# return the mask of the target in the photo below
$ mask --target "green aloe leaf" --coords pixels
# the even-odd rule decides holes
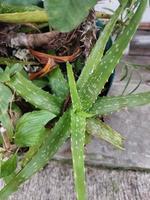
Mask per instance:
[[[127,107],[132,108],[136,106],[140,106],[142,105],[149,104],[150,102],[150,92],[144,92],[146,93],[133,94],[124,96],[104,97],[99,97],[93,106],[90,110],[90,113],[97,115],[102,115],[109,114],[111,113]]]
[[[0,95],[1,93],[0,98],[0,120],[2,124],[6,129],[10,138],[12,137],[13,133],[13,128],[12,123],[8,114],[8,111],[9,103],[12,102],[12,93],[10,89],[6,86],[4,84],[0,83]]]
[[[57,116],[53,114],[48,111],[44,110],[40,110],[42,111],[35,111],[28,113],[24,114],[18,121],[16,127],[15,139],[15,143],[19,146],[23,147],[27,147],[37,145],[42,141],[45,136],[46,129],[45,129],[44,125],[46,125],[48,121],[49,121],[56,117]]]
[[[79,88],[83,86],[82,85],[86,83],[87,79],[88,79],[90,74],[92,74],[94,70],[95,70],[97,66],[100,62],[103,56],[106,45],[111,35],[115,25],[119,17],[124,10],[125,5],[126,7],[127,1],[128,0],[125,0],[118,8],[114,13],[113,15],[105,27],[99,38],[96,43],[96,44],[92,50],[87,60],[80,76],[78,82],[78,86]]]
[[[67,71],[69,83],[70,90],[72,102],[73,107],[74,111],[74,112],[79,111],[81,111],[82,107],[81,109],[81,104],[79,96],[77,91],[76,84],[73,73],[72,66],[71,64],[67,63]]]
[[[17,155],[15,154],[8,159],[9,160],[3,161],[2,162],[0,168],[0,179],[2,177],[6,177],[13,173],[15,170],[17,166]]]
[[[61,102],[63,102],[67,96],[69,92],[69,90],[67,82],[63,75],[63,74],[60,69],[59,67],[55,69],[48,75],[49,83],[53,93],[54,93]]]
[[[78,113],[74,113],[74,111],[72,111],[71,114],[71,146],[73,165],[74,175],[76,192],[77,198],[79,200],[86,200],[87,193],[86,190],[85,176],[84,157],[84,151],[85,137],[85,133],[86,121],[85,117],[84,117]]]
[[[44,167],[47,163],[53,156],[63,144],[69,136],[70,134],[70,113],[68,112],[66,112],[59,120],[56,124],[54,128],[52,129],[50,135],[49,133],[41,146],[33,157],[27,164],[24,168],[20,170],[16,176],[14,176],[12,180],[7,184],[4,187],[0,192],[0,199],[4,199],[3,200],[7,199],[10,194],[18,189],[19,185],[28,179],[35,173]]]
[[[44,140],[42,140],[39,142],[40,143],[34,146],[31,146],[24,156],[21,162],[22,169],[23,168],[24,168],[26,164],[30,161],[37,152],[42,144]],[[49,131],[45,131],[44,136],[45,134],[45,138],[47,136],[47,132]]]
[[[86,119],[84,115],[82,115],[81,104],[78,94],[74,77],[72,69],[72,66],[69,64],[67,64],[67,71],[69,83],[70,90],[72,102],[73,109],[71,111],[71,147],[73,164],[74,174],[75,184],[77,199],[80,200],[85,200],[86,198],[86,191],[85,176],[84,157],[84,153],[85,135]]]
[[[113,145],[115,147],[120,148],[118,149],[123,149],[123,138],[119,133],[114,130],[108,125],[107,125],[98,119],[92,118],[88,119],[87,122],[86,131],[91,135],[95,136],[97,138],[102,139]]]
[[[46,0],[44,1],[45,9],[47,10],[49,21],[49,25],[61,32],[68,32],[77,27],[85,18],[88,14],[90,9],[94,7],[94,6],[97,2],[97,0],[75,0],[77,1],[71,0],[60,0],[62,1],[56,0]]]
[[[90,73],[89,76],[88,80],[82,85],[80,85],[79,90],[79,94],[83,108],[87,110],[90,108],[97,98],[99,93],[100,93],[104,86],[117,64],[120,60],[124,51],[135,32],[140,21],[147,4],[147,0],[142,0],[144,1],[141,1],[135,13],[131,19],[128,24],[112,46],[103,58],[100,63],[96,66],[95,70]]]
[[[26,79],[21,73],[18,73],[12,77],[11,80],[6,83],[6,84],[16,92],[27,101],[33,105],[37,108],[50,111],[52,113],[57,115],[60,111],[60,105],[57,98],[46,92],[41,89],[33,84],[30,80]]]

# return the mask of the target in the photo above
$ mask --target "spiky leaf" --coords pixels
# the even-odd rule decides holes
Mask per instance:
[[[77,199],[80,200],[85,200],[86,198],[86,190],[85,177],[84,158],[84,153],[85,135],[86,119],[84,115],[82,115],[82,111],[81,104],[78,94],[74,77],[72,69],[72,67],[68,62],[67,67],[67,71],[69,82],[70,91],[71,95],[72,103],[73,108],[71,112],[71,145],[72,155],[74,174],[75,184]]]
[[[72,157],[74,174],[75,184],[77,199],[80,200],[86,200],[86,189],[85,176],[84,157],[84,151],[85,137],[85,133],[86,121],[85,117],[84,117],[78,113],[74,113],[72,110],[71,115],[71,145]]]
[[[33,105],[37,108],[47,110],[49,110],[51,113],[58,114],[60,110],[59,106],[60,106],[58,102],[57,98],[46,92],[41,89],[33,84],[33,83],[24,77],[21,73],[18,73],[12,77],[10,81],[7,82],[7,86],[8,85],[16,92],[27,101]]]
[[[119,133],[114,130],[108,125],[107,125],[98,119],[97,119],[92,118],[87,120],[87,124],[86,129],[89,134],[95,136],[97,138],[102,139],[108,142],[114,146],[120,149],[123,149],[123,138]]]
[[[93,106],[90,110],[90,113],[97,115],[102,115],[109,114],[111,113],[127,107],[132,108],[136,106],[140,106],[142,105],[149,104],[150,102],[150,92],[144,92],[146,93],[133,94],[131,95],[111,97],[99,97]]]
[[[67,64],[67,71],[69,83],[70,91],[72,102],[73,107],[74,111],[74,112],[79,111],[83,110],[82,109],[81,106],[81,104],[77,90],[75,81],[72,69],[72,65],[68,63]]]

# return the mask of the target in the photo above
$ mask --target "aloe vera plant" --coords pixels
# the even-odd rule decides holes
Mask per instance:
[[[46,77],[45,84],[49,89],[49,93],[37,86],[33,81],[29,81],[19,64],[13,68],[13,65],[0,71],[0,90],[4,95],[0,99],[1,104],[0,109],[0,120],[2,125],[6,130],[15,146],[15,150],[11,150],[12,157],[7,157],[8,161],[4,162],[4,155],[2,150],[2,161],[0,177],[11,176],[0,193],[0,199],[7,199],[9,195],[16,191],[20,185],[32,176],[33,174],[42,169],[69,137],[71,138],[71,146],[75,185],[76,195],[78,200],[84,200],[88,198],[85,180],[84,154],[85,136],[86,132],[110,143],[119,149],[123,149],[123,137],[103,122],[98,119],[97,116],[105,115],[116,111],[126,107],[133,107],[150,103],[150,92],[114,97],[99,97],[100,93],[115,67],[120,60],[126,47],[133,36],[136,30],[146,6],[147,0],[138,1],[134,14],[130,17],[112,46],[103,56],[107,42],[111,35],[118,20],[128,5],[128,1],[121,1],[120,5],[110,20],[105,27],[86,61],[80,76],[77,81],[75,80],[76,74],[76,68],[67,62],[67,73],[68,79],[67,81],[65,69],[61,70],[59,66]],[[73,18],[69,19],[67,24],[65,20],[67,15],[64,14],[63,23],[58,22],[62,12],[59,16],[59,8],[56,12],[48,13],[49,23],[60,31],[72,30],[76,25],[80,23],[87,14],[87,10],[93,7],[96,1],[92,0],[87,3],[86,1],[79,1],[79,12],[83,6],[83,13],[78,17],[76,12],[77,21]],[[13,99],[12,92],[29,103],[31,110],[27,110],[25,114],[17,121],[15,126],[11,125],[11,120],[7,112]],[[28,147],[28,150],[24,152],[23,158],[18,163],[19,167],[17,169],[17,157],[18,151],[23,147]],[[47,13],[49,8],[54,9],[56,5],[54,1],[47,0],[45,3]],[[65,5],[65,1],[60,2],[66,7],[68,5],[67,9],[71,6],[71,1],[67,0],[69,4]],[[7,1],[7,3],[16,4],[21,4],[20,1]],[[34,4],[35,1],[24,2]],[[58,20],[55,27],[54,20]],[[68,99],[71,99],[71,104],[68,103]],[[64,106],[67,101],[67,106]],[[46,126],[47,122],[49,126]]]

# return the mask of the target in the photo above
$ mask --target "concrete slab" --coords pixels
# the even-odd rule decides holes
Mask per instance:
[[[150,200],[150,174],[146,172],[127,171],[121,170],[110,170],[110,169],[87,167],[86,170],[87,177],[88,195],[88,200]],[[72,167],[69,165],[51,161],[47,167],[42,171],[33,176],[31,180],[26,182],[17,193],[11,196],[8,200],[75,200],[74,186],[73,181],[72,171]]]

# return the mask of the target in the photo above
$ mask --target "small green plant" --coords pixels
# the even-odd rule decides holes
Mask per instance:
[[[44,78],[39,79],[42,81],[30,81],[27,76],[27,73],[23,70],[24,66],[31,63],[19,62],[14,59],[1,59],[0,78],[0,119],[1,123],[0,132],[1,132],[0,141],[1,146],[0,151],[1,164],[0,171],[0,177],[4,179],[6,184],[0,192],[0,199],[7,199],[9,195],[16,191],[18,187],[38,171],[43,168],[68,138],[71,138],[71,147],[74,175],[76,194],[78,200],[83,200],[87,199],[84,162],[84,156],[85,134],[92,135],[98,138],[105,140],[120,149],[123,149],[123,140],[122,136],[97,118],[100,116],[109,114],[123,108],[138,106],[150,103],[150,92],[129,95],[125,96],[101,97],[99,95],[122,56],[125,49],[132,38],[137,28],[143,13],[147,4],[147,0],[135,1],[122,0],[118,8],[114,13],[105,27],[93,48],[90,54],[87,58],[79,76],[77,81],[76,79],[77,69],[75,64],[66,63],[66,69],[61,70],[58,66]],[[42,23],[48,20],[50,26],[61,32],[70,31],[83,21],[87,15],[89,10],[95,5],[96,0],[85,1],[83,0],[75,1],[77,6],[73,7],[71,0],[54,1],[45,0],[45,9],[34,6],[29,7],[29,4],[35,4],[39,1],[23,1],[25,6],[22,7],[20,1],[8,1],[0,1],[1,5],[0,21],[17,23],[34,22]],[[108,41],[115,28],[117,22],[124,13],[126,22],[122,27],[113,44],[104,56],[105,47]],[[17,106],[18,100],[28,105],[30,109],[24,112]],[[72,103],[63,109],[64,101],[70,96]],[[128,17],[126,9],[131,6],[133,11]],[[42,88],[48,85],[50,89],[48,92]],[[38,22],[39,15],[41,17]]]

